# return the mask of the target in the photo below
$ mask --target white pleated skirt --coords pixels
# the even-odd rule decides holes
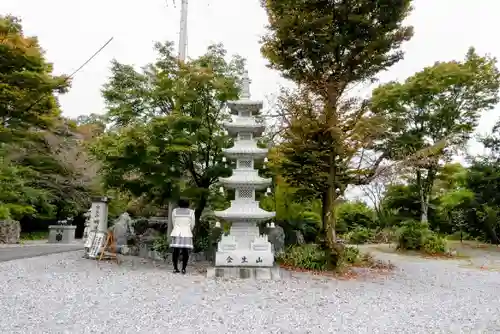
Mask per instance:
[[[193,239],[194,238],[190,237],[172,236],[170,247],[175,248],[184,248],[193,249]]]

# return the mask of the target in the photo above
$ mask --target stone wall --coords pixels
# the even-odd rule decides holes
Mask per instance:
[[[21,226],[19,222],[18,221],[8,220],[3,220],[5,221],[0,221],[0,244],[14,244],[19,243],[20,239]]]
[[[142,245],[138,246],[123,246],[119,247],[119,253],[123,255],[136,256],[143,258],[151,259],[157,261],[164,261],[168,263],[172,263],[172,253],[167,253],[165,258],[158,252],[150,249],[149,245]],[[203,251],[198,253],[191,253],[189,259],[189,263],[210,261],[207,255]]]

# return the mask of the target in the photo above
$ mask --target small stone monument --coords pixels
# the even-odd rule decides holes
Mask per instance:
[[[132,225],[133,221],[128,213],[124,212],[117,218],[111,228],[110,228],[113,232],[116,242],[117,246],[127,245],[127,241],[130,236],[134,233],[133,227]]]
[[[270,224],[268,228],[269,232],[268,236],[269,240],[272,244],[274,247],[274,252],[275,254],[279,254],[284,251],[285,243],[285,234],[284,229],[280,226],[279,225],[274,227],[275,228],[270,228]]]
[[[255,190],[264,190],[271,183],[271,179],[260,177],[254,166],[255,160],[262,160],[266,162],[268,149],[257,147],[257,139],[265,131],[265,125],[256,118],[263,106],[262,101],[254,101],[250,99],[250,81],[246,70],[242,82],[241,100],[228,102],[233,119],[223,124],[228,133],[235,138],[234,147],[223,150],[224,156],[236,160],[236,166],[231,177],[219,179],[223,186],[235,190],[235,200],[231,201],[231,205],[227,210],[214,212],[215,216],[232,223],[229,234],[221,237],[215,257],[215,268],[207,270],[207,276],[223,277],[232,276],[243,278],[253,277],[258,278],[270,279],[279,275],[279,271],[274,266],[274,255],[267,235],[260,235],[257,223],[268,220],[275,216],[275,212],[268,212],[260,208],[255,196]],[[270,187],[265,193],[270,193]]]
[[[60,220],[57,225],[49,225],[49,238],[48,243],[52,243],[69,244],[75,242],[75,236],[76,226],[70,223],[74,220],[71,218],[67,218],[69,219]]]
[[[88,236],[85,242],[84,247],[86,255],[91,258],[96,258],[100,249],[105,241],[108,227],[108,206],[109,198],[104,196],[105,197],[94,197],[92,201],[89,225],[89,231]]]

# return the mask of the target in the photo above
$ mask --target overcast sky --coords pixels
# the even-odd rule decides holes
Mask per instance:
[[[104,112],[100,90],[109,75],[109,66],[111,59],[140,66],[152,61],[155,55],[152,49],[154,41],[174,40],[177,44],[179,32],[179,6],[175,7],[171,0],[43,0],[0,0],[0,14],[10,13],[22,18],[26,34],[37,35],[50,61],[54,63],[56,73],[71,73],[111,37],[115,38],[103,52],[74,77],[71,91],[60,99],[64,114],[73,117],[83,114]],[[404,48],[406,52],[405,59],[380,76],[381,82],[397,79],[403,79],[437,60],[462,59],[471,44],[481,53],[489,53],[500,58],[500,47],[498,43],[500,0],[415,0],[413,13],[407,22],[415,27],[415,36]],[[189,6],[189,22],[188,57],[196,57],[202,54],[212,42],[223,42],[230,54],[237,53],[248,59],[248,68],[252,81],[252,94],[254,98],[265,99],[275,93],[284,82],[278,74],[266,68],[266,62],[260,55],[259,40],[264,31],[267,16],[257,0],[191,0]],[[499,115],[498,109],[483,116],[479,131],[487,133]],[[476,145],[472,145],[473,151],[480,148]]]

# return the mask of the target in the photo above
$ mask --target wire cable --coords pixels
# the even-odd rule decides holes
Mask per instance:
[[[111,37],[110,39],[89,58],[80,66],[72,73],[65,79],[64,83],[66,83],[71,79],[82,69],[93,59],[112,41],[114,37]],[[52,93],[43,94],[33,103],[24,111],[28,112],[44,98],[48,96],[47,95],[53,93],[51,92]]]

